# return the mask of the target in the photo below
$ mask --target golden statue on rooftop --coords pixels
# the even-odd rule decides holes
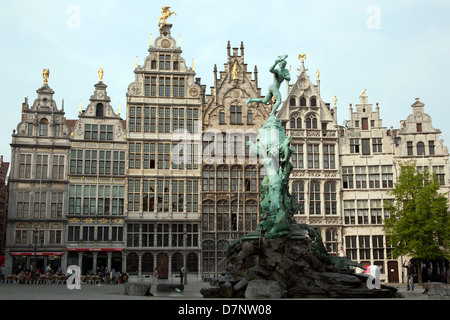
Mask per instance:
[[[99,78],[99,82],[103,82],[103,78],[104,70],[103,68],[99,68],[98,73]]]
[[[239,77],[239,69],[237,61],[235,61],[233,65],[232,71],[233,77],[233,79],[238,79]]]
[[[164,6],[161,13],[162,15],[159,19],[159,23],[160,31],[167,23],[167,19],[174,14],[176,15],[176,13],[171,11],[170,10],[170,6]]]
[[[49,73],[49,69],[45,69],[44,67],[43,72],[43,74],[44,84],[48,84],[48,80],[50,72]]]
[[[306,58],[306,54],[303,53],[299,55],[299,60],[301,60],[301,62],[305,62],[304,61]]]

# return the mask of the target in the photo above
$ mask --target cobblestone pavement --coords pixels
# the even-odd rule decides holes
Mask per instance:
[[[195,282],[185,285],[185,290],[181,293],[174,292],[168,293],[164,293],[156,292],[156,288],[152,287],[151,292],[154,296],[128,296],[124,294],[124,284],[119,284],[115,285],[107,284],[95,285],[97,284],[82,284],[80,289],[68,289],[65,284],[0,284],[0,300],[95,300],[189,300],[200,300],[204,299],[199,290],[204,287],[208,287],[210,283],[202,282]],[[422,286],[416,286],[416,291],[406,291],[406,286],[402,284],[389,284],[398,288],[399,292],[405,297],[397,300],[428,300],[428,295],[422,292]]]

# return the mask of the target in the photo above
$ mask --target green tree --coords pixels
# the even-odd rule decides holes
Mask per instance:
[[[390,215],[385,221],[384,227],[389,244],[393,246],[392,256],[396,258],[401,255],[407,255],[416,259],[419,278],[419,282],[422,282],[420,267],[422,260],[449,258],[450,230],[450,221],[446,197],[439,192],[440,184],[437,176],[426,168],[418,172],[415,161],[408,161],[400,165],[400,173],[393,189],[388,192],[394,196],[394,201],[385,201],[385,208]]]

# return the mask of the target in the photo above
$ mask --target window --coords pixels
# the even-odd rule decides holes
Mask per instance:
[[[444,166],[433,166],[432,168],[434,173],[435,173],[439,180],[441,186],[445,184],[445,173]]]
[[[360,151],[360,143],[359,139],[350,139],[350,153],[359,153]]]
[[[133,211],[140,211],[140,205],[139,207],[140,201],[141,180],[130,180],[132,179],[128,180],[128,211],[132,212]]]
[[[178,131],[176,132],[184,133],[185,125],[185,109],[183,108],[173,108],[172,112],[173,118],[173,122],[172,120],[173,126],[173,131]]]
[[[198,119],[199,115],[198,114],[198,109],[196,108],[188,108],[187,111],[186,115],[187,125],[187,129],[189,133],[198,133],[199,126]]]
[[[29,210],[30,192],[17,192],[17,205],[16,214],[17,218],[28,218],[29,212]]]
[[[53,158],[52,177],[52,179],[64,179],[64,163],[65,157],[61,155],[54,155]]]
[[[51,219],[58,219],[62,218],[63,195],[63,193],[59,192],[52,192],[51,195]]]
[[[380,183],[379,166],[370,166],[368,167],[369,171],[369,188],[380,188]]]
[[[232,105],[230,108],[230,123],[233,124],[241,124],[242,120],[242,108],[243,107],[239,106]]]
[[[79,226],[69,226],[68,229],[68,241],[71,242],[76,242],[80,241],[81,227]]]
[[[353,200],[344,200],[343,205],[344,203],[344,223],[347,225],[352,225],[356,224],[355,213],[355,201]]]
[[[434,141],[429,141],[429,153],[430,155],[434,155],[435,153],[435,148]]]
[[[362,118],[361,121],[361,129],[364,130],[368,130],[368,118]]]
[[[303,145],[301,144],[295,144],[291,146],[293,150],[293,153],[291,157],[291,163],[293,167],[294,168],[302,168],[304,167],[303,158]]]
[[[336,183],[326,182],[324,185],[324,190],[325,210],[325,214],[328,215],[335,215],[337,214],[337,210],[336,189]]]
[[[71,185],[69,191],[69,214],[81,214],[82,190],[82,186],[80,185]]]
[[[219,192],[223,191],[227,192],[228,190],[229,175],[229,171],[227,166],[220,166],[217,168],[216,187],[216,191],[220,191]]]
[[[113,140],[113,126],[111,125],[100,125],[100,140],[104,140],[111,141]],[[139,118],[136,119],[136,131],[139,132],[141,131],[141,120],[140,115],[141,117],[140,110],[142,108],[136,108],[139,109]]]
[[[316,214],[317,215],[321,214],[320,205],[321,207],[320,198],[320,183],[318,182],[311,182],[310,185],[309,214],[312,215]]]
[[[219,115],[219,123],[224,124],[225,122],[225,114],[224,112],[220,112]]]
[[[47,179],[48,169],[48,155],[37,155],[36,158],[36,168],[35,166],[36,172],[36,179]]]
[[[392,188],[393,186],[393,166],[391,165],[387,165],[385,166],[381,166],[382,178],[382,187],[385,188]]]
[[[99,103],[96,106],[96,117],[103,117],[104,113],[104,108],[103,104]]]
[[[231,170],[231,191],[234,192],[242,192],[243,190],[243,185],[242,180],[243,182],[243,177],[242,168],[238,166],[234,166]]]
[[[154,97],[156,96],[156,84],[157,82],[156,77],[152,77],[151,80],[151,96]]]
[[[371,256],[370,236],[358,236],[359,246],[359,250],[360,260],[370,260],[371,258]]]
[[[182,180],[173,180],[172,183],[172,212],[184,212],[184,181]]]
[[[306,98],[302,97],[300,100],[300,106],[306,106]]]
[[[170,95],[171,88],[170,87],[170,77],[160,77],[159,80],[159,96],[161,97],[165,97],[163,96],[169,97]]]
[[[308,145],[308,168],[311,169],[318,169],[319,167],[319,145]]]
[[[171,60],[171,56],[169,55],[163,55],[161,54],[159,58],[159,69],[164,70],[170,70],[171,65],[170,60]]]
[[[362,155],[370,155],[370,139],[361,139],[362,145]]]
[[[353,167],[344,167],[342,168],[343,182],[343,188],[346,189],[352,189],[353,187]]]
[[[186,212],[198,212],[198,181],[194,180],[192,181],[187,179],[186,184]]]
[[[373,259],[384,259],[384,238],[381,234],[380,236],[372,236]]]
[[[417,132],[422,132],[422,123],[416,123],[416,126]]]
[[[19,159],[19,178],[24,178],[29,179],[31,176],[31,154],[20,154]]]
[[[252,231],[256,230],[257,224],[257,209],[258,205],[256,201],[250,200],[252,201],[247,201],[245,204],[245,231]]]
[[[345,236],[346,256],[346,258],[357,261],[358,260],[357,253],[357,236]]]
[[[295,106],[296,104],[296,99],[295,98],[291,98],[290,101],[290,106]]]
[[[381,153],[382,151],[382,138],[373,138],[372,141],[372,149],[374,153]]]
[[[382,204],[381,199],[371,199],[370,202],[370,214],[371,218],[370,223],[375,225],[377,224],[379,225],[383,223],[382,218]]]
[[[335,146],[333,145],[324,145],[323,148],[324,156],[323,154],[324,160],[324,169],[335,169]]]
[[[425,153],[425,147],[423,142],[418,142],[417,145],[417,155],[424,155]]]
[[[256,192],[257,190],[257,174],[256,167],[252,166],[247,166],[245,169],[245,191],[248,192]]]
[[[306,118],[306,129],[316,129],[318,128],[317,123],[317,118],[313,115],[311,115]]]
[[[300,207],[298,214],[305,214],[305,196],[304,183],[302,182],[293,182],[292,187],[292,196],[296,198]]]
[[[367,188],[367,182],[366,167],[361,166],[357,166],[356,168],[355,166],[355,182],[356,188],[360,189],[361,188]]]
[[[407,154],[409,155],[413,155],[413,142],[407,142]]]
[[[214,202],[210,200],[208,200],[202,203],[202,230],[205,231],[214,231],[214,215],[215,211]],[[219,221],[219,214],[218,212],[217,218]]]
[[[316,98],[312,97],[310,101],[311,102],[311,106],[313,107],[317,106],[317,102]]]
[[[39,125],[39,135],[42,136],[47,136],[48,134],[48,120],[46,118],[42,118]]]
[[[134,224],[130,223],[128,224],[127,225],[127,246],[130,247],[138,247],[140,246],[139,241],[139,224],[135,223]]]
[[[145,79],[144,91],[145,96],[150,96],[150,77],[146,76]]]
[[[248,111],[247,116],[247,124],[253,124],[253,115],[251,111]]]
[[[40,191],[35,193],[34,198],[33,215],[34,213],[33,218],[43,219],[45,218],[46,210],[47,196],[47,192],[44,192]]]
[[[295,118],[291,118],[290,121],[290,128],[292,129],[296,128],[296,120]]]
[[[83,137],[87,140],[97,140],[98,138],[98,125],[96,124],[85,124],[85,137]],[[134,113],[134,108],[130,108],[130,114],[133,115]],[[130,121],[130,127],[131,125],[131,119]],[[133,124],[133,129],[134,127],[134,122]]]
[[[170,131],[170,121],[171,123],[170,114],[170,108],[165,108],[161,107],[157,110],[159,111],[159,116],[158,131],[161,133],[169,133]]]
[[[358,224],[365,224],[365,225],[369,224],[369,220],[368,201],[366,200],[357,200],[357,208],[358,220]]]
[[[333,229],[328,229],[326,230],[325,239],[325,245],[324,243],[327,252],[330,254],[337,254],[338,250],[338,238],[337,231]]]

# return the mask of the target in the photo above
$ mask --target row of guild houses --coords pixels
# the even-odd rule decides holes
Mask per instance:
[[[230,242],[255,229],[259,221],[259,188],[265,169],[249,151],[246,141],[255,141],[257,132],[269,115],[272,106],[255,103],[246,104],[249,97],[262,97],[258,85],[258,69],[248,70],[244,57],[244,45],[234,49],[228,42],[226,62],[220,72],[214,65],[214,82],[209,94],[184,59],[180,44],[171,36],[172,24],[161,25],[159,36],[150,42],[149,53],[142,65],[135,64],[134,77],[126,92],[126,121],[121,118],[119,104],[117,114],[108,96],[102,68],[89,103],[83,111],[80,103],[78,119],[65,119],[64,104],[58,109],[44,71],[44,85],[37,90],[37,97],[31,107],[26,99],[22,106],[21,120],[12,134],[9,185],[9,211],[6,225],[5,266],[8,273],[19,266],[30,268],[79,266],[84,274],[105,268],[128,272],[132,276],[147,277],[157,268],[161,279],[173,279],[183,265],[191,281],[212,278],[224,271],[226,249]],[[277,114],[292,139],[293,155],[292,159],[291,194],[297,198],[301,209],[294,219],[318,227],[329,254],[345,256],[366,265],[380,265],[382,281],[401,282],[401,258],[393,259],[382,228],[385,215],[383,204],[396,180],[399,162],[416,158],[418,165],[432,169],[439,175],[443,192],[449,193],[449,154],[422,103],[417,99],[412,105],[412,113],[395,129],[383,126],[378,103],[375,108],[363,91],[355,107],[350,105],[348,119],[343,126],[337,123],[337,101],[332,105],[321,99],[319,71],[312,81],[302,59],[299,72],[287,85],[287,95]]]

